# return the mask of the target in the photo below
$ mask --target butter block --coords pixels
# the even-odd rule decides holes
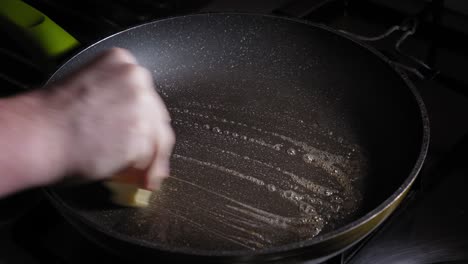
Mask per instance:
[[[112,193],[111,200],[116,204],[127,207],[146,207],[148,206],[153,192],[145,189],[140,188],[132,184],[113,181],[103,183]]]

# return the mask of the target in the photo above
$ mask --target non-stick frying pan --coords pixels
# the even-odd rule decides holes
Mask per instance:
[[[125,255],[203,258],[208,261],[292,260],[309,259],[322,260],[360,240],[391,214],[405,195],[420,170],[427,150],[429,134],[428,121],[422,101],[411,83],[380,54],[328,28],[302,21],[265,15],[241,14],[198,14],[160,20],[129,29],[104,39],[84,49],[65,63],[53,74],[48,83],[54,83],[105,49],[116,47],[130,49],[141,64],[152,71],[157,88],[170,110],[177,139],[171,163],[172,175],[154,196],[148,208],[123,208],[110,204],[106,198],[107,192],[97,183],[65,189],[53,187],[46,190],[51,200],[61,212],[85,234],[105,247]]]

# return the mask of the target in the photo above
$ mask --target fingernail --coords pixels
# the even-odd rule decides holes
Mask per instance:
[[[151,177],[150,181],[149,182],[147,187],[152,190],[159,190],[161,187],[162,183],[164,179],[163,177]]]
[[[153,175],[162,176],[169,176],[169,160],[165,158],[161,157],[159,157],[156,161],[156,166]]]

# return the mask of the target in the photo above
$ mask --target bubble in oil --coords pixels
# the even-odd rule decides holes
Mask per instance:
[[[219,127],[215,127],[211,130],[216,133],[221,133],[221,129]]]
[[[243,140],[247,140],[248,139],[247,136],[243,136],[241,137]]]
[[[276,187],[274,185],[270,184],[268,184],[267,187],[268,190],[272,192],[276,191]]]
[[[344,140],[343,137],[338,137],[337,141],[338,139],[338,143],[343,143]]]
[[[293,198],[293,192],[291,191],[284,191],[283,195],[285,195],[283,196],[289,199]]]
[[[239,134],[238,134],[234,132],[233,134],[232,132],[232,136],[235,138],[239,137]]]
[[[249,141],[251,142],[255,142],[255,139],[254,138],[250,138]]]
[[[188,109],[184,109],[183,111],[184,113],[188,113],[189,112]]]
[[[227,122],[227,119],[222,119],[222,122],[225,123]]]
[[[282,146],[282,144],[277,144],[273,146],[273,150],[274,149],[278,151],[280,151]]]
[[[293,148],[289,148],[287,151],[288,154],[291,155],[296,155],[296,150]]]
[[[229,135],[231,133],[227,130],[225,130],[224,133],[225,135]]]
[[[210,128],[211,127],[207,124],[206,124],[202,126],[204,127],[202,128],[209,130]]]
[[[310,153],[308,153],[304,155],[303,158],[305,162],[310,163],[314,162],[315,161],[315,157]]]
[[[299,208],[300,208],[301,211],[307,214],[315,213],[315,211],[314,207],[310,205],[305,203],[301,203]]]
[[[342,198],[338,196],[334,196],[331,198],[332,202],[338,203],[342,203],[344,202]]]

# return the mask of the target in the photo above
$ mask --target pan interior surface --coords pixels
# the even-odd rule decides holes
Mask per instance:
[[[69,61],[53,76],[52,81],[57,80],[101,51],[114,46],[126,48],[133,52],[142,64],[152,70],[157,88],[170,112],[177,139],[171,163],[171,175],[152,199],[148,208],[123,208],[112,205],[105,199],[106,191],[97,184],[54,190],[58,198],[76,213],[104,231],[116,233],[157,248],[185,249],[211,251],[260,250],[312,239],[350,223],[376,207],[396,191],[408,176],[417,158],[420,144],[421,124],[417,103],[403,80],[380,58],[358,44],[321,28],[279,18],[248,15],[218,15],[190,16],[159,21],[123,32],[97,43]]]

